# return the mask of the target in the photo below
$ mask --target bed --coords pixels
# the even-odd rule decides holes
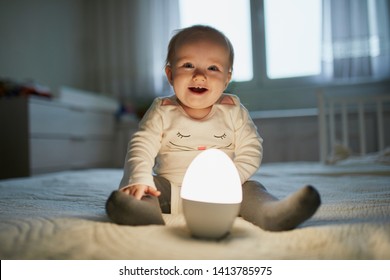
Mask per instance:
[[[131,227],[113,224],[108,220],[104,209],[105,201],[112,190],[117,188],[122,175],[122,169],[90,169],[65,171],[22,178],[0,180],[0,258],[4,260],[21,259],[58,259],[62,260],[127,259],[147,260],[154,259],[209,260],[238,259],[242,260],[251,259],[326,259],[330,260],[349,259],[390,259],[390,151],[385,144],[375,152],[367,151],[361,154],[347,153],[340,156],[332,152],[332,161],[326,160],[325,154],[330,150],[321,150],[324,160],[320,162],[291,162],[263,164],[253,178],[263,183],[277,197],[282,198],[307,184],[315,185],[322,197],[322,205],[312,218],[293,230],[282,232],[270,232],[262,230],[239,217],[235,220],[231,233],[224,239],[216,241],[195,239],[191,237],[182,214],[174,214],[164,215],[165,226],[156,225]],[[324,118],[329,119],[320,112],[329,112],[325,107],[319,106],[320,131],[326,132]]]
[[[181,214],[164,215],[166,226],[122,226],[111,223],[105,215],[104,204],[107,197],[120,180],[122,173],[121,169],[96,169],[60,172],[30,177],[5,180],[0,181],[0,259],[141,259],[323,259],[390,259],[390,166],[382,162],[386,154],[375,154],[358,160],[350,159],[329,166],[319,163],[303,162],[264,164],[254,178],[259,180],[278,197],[283,197],[305,184],[313,184],[322,195],[322,205],[317,213],[309,220],[296,229],[284,232],[266,232],[238,217],[229,236],[219,241],[212,241],[193,239],[186,228],[184,219]]]

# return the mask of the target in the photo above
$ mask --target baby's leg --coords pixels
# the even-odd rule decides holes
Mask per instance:
[[[154,182],[157,188],[161,193],[161,194],[158,198],[160,205],[160,206],[162,213],[170,214],[171,212],[171,185],[169,181],[163,177],[159,176],[155,176],[154,178]]]
[[[279,200],[267,192],[267,191],[260,183],[253,181],[248,181],[243,186],[243,199],[241,207],[240,214],[244,219],[260,227],[265,230],[274,231],[281,231],[293,229],[313,215],[321,204],[320,196],[316,189],[311,186],[307,186],[299,190],[283,200]]]
[[[150,195],[145,196],[140,200],[135,199],[133,196],[126,194],[120,191],[113,191],[106,203],[106,211],[110,219],[115,223],[127,225],[140,225],[161,224],[165,224],[161,212],[166,213],[170,213],[170,185],[169,181],[161,177],[154,177],[154,181],[157,188],[161,193],[161,194],[158,198]]]

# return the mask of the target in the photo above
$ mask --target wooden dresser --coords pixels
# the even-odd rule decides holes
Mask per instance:
[[[65,87],[60,89],[59,98],[51,99],[32,97],[24,97],[4,98],[0,99],[0,179],[25,176],[56,171],[74,169],[104,167],[113,167],[118,148],[116,144],[117,140],[115,113],[118,108],[117,102],[111,99],[75,89]]]

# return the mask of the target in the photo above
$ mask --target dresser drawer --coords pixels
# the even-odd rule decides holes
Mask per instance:
[[[70,132],[71,136],[77,136],[90,138],[103,137],[112,137],[115,132],[115,120],[114,115],[102,112],[87,111],[72,109],[69,115],[69,120],[71,124],[71,128]]]
[[[69,169],[71,166],[72,158],[72,142],[68,139],[56,139],[34,138],[30,138],[30,163],[32,175],[33,174]]]
[[[39,102],[35,101],[29,103],[30,118],[29,116],[30,135],[55,135],[59,136],[63,135],[68,137],[81,136],[89,137],[90,136],[101,136],[110,137],[114,134],[115,120],[114,115],[106,112],[90,111],[72,106],[62,106],[53,102]]]
[[[73,120],[69,117],[72,115],[70,109],[64,106],[60,106],[55,102],[49,102],[37,101],[31,100],[28,105],[29,107],[29,130],[30,134],[34,135],[49,135],[56,136],[69,134],[69,130],[72,130],[72,126]]]
[[[63,139],[30,138],[30,165],[32,168],[32,174],[70,169],[76,169],[98,167],[105,167],[112,166],[114,158],[114,149],[115,145],[114,140],[106,139],[85,139],[79,138]]]
[[[113,152],[115,145],[114,141],[109,139],[76,139],[71,141],[72,150],[71,154],[72,160],[72,168],[103,167],[112,166],[114,158],[114,154]]]

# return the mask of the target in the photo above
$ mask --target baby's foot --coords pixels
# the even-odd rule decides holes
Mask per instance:
[[[306,186],[284,199],[279,201],[268,202],[263,209],[263,223],[262,228],[266,230],[275,231],[290,230],[296,228],[300,224],[311,217],[318,209],[321,203],[320,195],[314,187],[310,186]]]
[[[156,197],[149,196],[145,196],[140,200],[139,200],[132,196],[124,193],[120,191],[113,191],[106,203],[106,211],[110,219],[114,222],[119,224],[136,226],[137,225],[147,225],[156,224],[161,225],[165,224],[161,212],[158,201]]]

